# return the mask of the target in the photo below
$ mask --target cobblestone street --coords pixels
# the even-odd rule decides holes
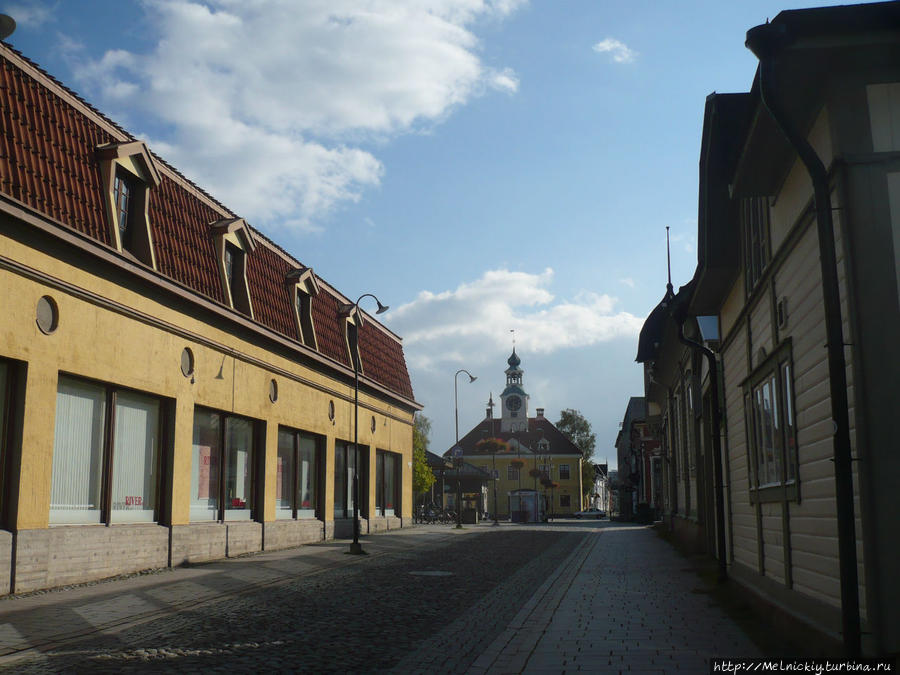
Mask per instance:
[[[334,542],[0,601],[0,666],[15,672],[281,671],[400,672],[615,672],[620,670],[706,672],[710,656],[760,656],[758,649],[705,592],[697,592],[703,583],[676,552],[649,528],[575,521],[534,527],[419,527],[363,539],[368,556],[348,556],[346,542]]]

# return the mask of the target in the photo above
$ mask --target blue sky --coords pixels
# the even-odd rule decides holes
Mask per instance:
[[[613,444],[629,396],[642,394],[641,369],[633,362],[640,324],[662,295],[666,280],[665,226],[671,226],[673,283],[688,282],[696,264],[697,167],[704,101],[708,93],[749,90],[757,62],[743,44],[746,30],[787,9],[838,4],[824,1],[790,5],[770,1],[432,0],[117,0],[0,2],[19,26],[8,42],[148,143],[152,149],[351,298],[371,291],[392,308],[383,321],[402,336],[416,396],[433,422],[432,449],[441,452],[453,443],[453,373],[464,367],[480,378],[473,384],[459,378],[460,433],[481,419],[489,393],[500,393],[514,329],[532,411],[541,406],[554,422],[562,408],[579,408],[597,432],[597,459],[615,462]]]

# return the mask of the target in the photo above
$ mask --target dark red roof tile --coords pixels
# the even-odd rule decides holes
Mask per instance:
[[[402,348],[400,344],[371,323],[368,319],[359,332],[360,352],[363,369],[366,375],[383,384],[390,389],[399,393],[409,398],[413,398],[412,388]]]
[[[319,352],[331,358],[348,367],[352,367],[350,360],[344,329],[345,325],[345,319],[339,316],[339,302],[337,298],[323,289],[311,301],[311,309]]]

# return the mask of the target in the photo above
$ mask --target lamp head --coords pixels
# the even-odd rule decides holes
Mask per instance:
[[[376,297],[376,301],[378,305],[378,309],[376,310],[376,314],[381,314],[389,310],[389,306],[385,305],[383,305]]]
[[[14,33],[16,29],[16,20],[7,14],[0,14],[0,40],[4,40]]]
[[[477,376],[475,376],[469,375],[470,379],[470,383],[473,383],[476,379],[477,381]]]

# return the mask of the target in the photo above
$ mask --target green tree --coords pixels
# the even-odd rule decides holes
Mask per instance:
[[[594,452],[596,443],[596,436],[592,431],[590,423],[578,410],[570,409],[561,410],[559,421],[555,424],[559,430],[581,450],[583,457],[581,468],[583,497],[592,492],[595,475],[595,471],[590,460]]]
[[[426,454],[429,444],[429,438],[431,430],[431,421],[425,416],[417,412],[415,416],[413,432],[413,488],[414,494],[419,495],[428,491],[435,481],[435,476],[427,463]]]
[[[592,431],[590,422],[577,410],[571,409],[566,409],[561,411],[559,420],[555,426],[580,449],[586,462],[591,458],[594,452],[596,443],[596,436]]]

